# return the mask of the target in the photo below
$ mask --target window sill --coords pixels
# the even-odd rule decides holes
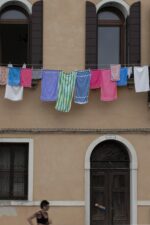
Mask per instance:
[[[0,206],[39,206],[39,201],[35,201],[21,200],[0,200]]]
[[[40,205],[40,201],[31,201],[25,200],[27,201],[23,200],[0,200],[0,207],[11,206],[38,206]],[[51,206],[59,206],[63,207],[62,206],[66,207],[70,206],[69,207],[73,206],[71,207],[83,207],[85,206],[85,202],[83,201],[78,200],[76,201],[77,200],[72,201],[68,200],[69,201],[51,201],[47,200],[49,201]]]

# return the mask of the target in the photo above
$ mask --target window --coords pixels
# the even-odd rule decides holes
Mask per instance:
[[[125,22],[124,16],[122,14],[119,10],[113,7],[104,7],[99,11],[97,15],[98,19],[98,68],[104,67],[105,68],[112,64],[124,63],[125,45],[125,30],[124,26]]]
[[[3,9],[0,14],[0,27],[1,31],[0,33],[0,37],[1,55],[0,56],[2,65],[3,64],[7,64],[11,62],[13,64],[18,64],[29,63],[30,54],[29,45],[29,16],[26,11],[22,8],[18,6],[8,6]]]
[[[20,143],[8,142],[10,143],[3,142],[5,143],[0,143],[0,199],[3,200],[27,200],[28,198],[28,184],[29,176],[28,172],[29,164],[29,143]]]
[[[26,0],[18,0],[16,1],[4,0],[0,7],[0,65],[7,65],[9,62],[16,66],[21,66],[25,63],[28,64],[32,64],[33,66],[38,68],[42,66],[43,62],[43,0],[38,0],[32,4]]]
[[[102,0],[104,1],[99,1],[99,3],[95,5],[94,2],[86,1],[86,8],[85,29],[85,69],[96,69],[104,64],[117,63],[132,65],[140,65],[141,61],[141,2],[135,2],[129,6],[125,1],[121,0],[107,1],[109,0]],[[115,49],[117,50],[114,55],[115,56],[112,60],[112,53]],[[101,39],[104,43],[104,45],[100,44]],[[114,42],[112,46],[112,40],[115,40],[115,44]],[[110,37],[112,38],[108,44],[108,42]],[[106,37],[106,40],[103,38]],[[102,57],[104,54],[104,58]],[[108,57],[107,59],[106,54]]]

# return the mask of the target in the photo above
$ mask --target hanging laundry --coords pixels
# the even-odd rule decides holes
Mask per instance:
[[[58,86],[58,97],[57,102],[55,108],[57,110],[63,112],[69,112],[71,108],[71,104],[73,96],[75,86],[76,76],[77,73],[75,72],[66,73],[62,71],[60,75]]]
[[[42,78],[42,70],[40,69],[32,69],[32,79],[34,80],[38,80]]]
[[[20,68],[14,67],[10,68],[9,67],[8,78],[8,84],[11,86],[19,86],[20,84]]]
[[[3,66],[0,66],[0,85],[6,85],[7,84],[8,74],[8,68]]]
[[[32,70],[29,68],[23,68],[21,69],[20,78],[20,85],[24,87],[31,87],[32,81]]]
[[[134,67],[134,75],[135,91],[138,92],[146,92],[150,90],[149,83],[149,73],[148,66],[145,66],[141,67]]]
[[[8,65],[8,68],[12,68],[13,66],[12,62],[11,64],[10,62]]]
[[[103,69],[105,70],[101,70],[101,100],[104,101],[112,101],[117,99],[117,87],[116,82],[111,80],[111,70],[106,69],[108,70]]]
[[[22,68],[26,68],[27,67],[25,62],[22,66]]]
[[[111,73],[111,80],[114,81],[119,81],[120,79],[120,71],[121,65],[119,64],[115,64],[117,65],[110,65]]]
[[[55,70],[43,70],[42,73],[41,91],[41,95],[40,99],[43,101],[56,101],[58,96],[58,83],[60,72],[61,71]]]
[[[96,70],[91,70],[91,74],[90,85],[90,89],[96,89],[101,87],[100,72],[100,70],[98,69]]]
[[[133,68],[131,67],[127,67],[128,72],[128,76],[129,80],[130,78],[133,73]]]
[[[11,86],[7,84],[6,87],[5,91],[5,95],[4,98],[14,101],[21,101],[23,98],[23,87],[21,86]]]
[[[75,87],[74,102],[78,104],[84,104],[88,103],[89,90],[90,82],[90,70],[85,70],[83,71],[78,71],[77,73]]]
[[[120,79],[121,80],[117,81],[117,86],[127,86],[128,73],[128,69],[125,67],[123,68],[121,68],[120,71]]]

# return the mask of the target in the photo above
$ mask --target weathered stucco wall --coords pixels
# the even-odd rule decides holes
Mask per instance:
[[[24,89],[24,98],[22,102],[15,103],[4,99],[4,88],[0,86],[0,128],[107,128],[111,129],[118,128],[143,128],[150,127],[150,111],[147,105],[147,93],[142,93],[136,94],[134,89],[122,88],[118,88],[118,100],[114,102],[102,102],[99,100],[100,90],[90,91],[89,103],[86,105],[78,105],[73,103],[70,113],[63,113],[57,112],[54,108],[56,103],[42,103],[40,100],[40,81],[38,85],[35,89]],[[85,155],[88,147],[92,141],[99,137],[99,135],[68,135],[64,134],[26,135],[6,135],[2,134],[0,137],[8,138],[12,137],[17,138],[32,138],[34,141],[34,181],[33,200],[38,201],[42,199],[47,199],[53,201],[57,200],[60,201],[75,200],[84,201],[84,192],[85,188],[84,177],[84,165]],[[80,69],[84,69],[85,35],[85,0],[52,0],[44,0],[44,68],[55,69],[62,69],[67,71]],[[150,166],[149,162],[150,156],[150,135],[139,134],[121,135],[128,140],[134,147],[136,151],[138,159],[138,201],[150,200],[150,187],[149,172]],[[52,206],[50,213],[55,225],[84,225],[84,207],[57,207]],[[142,31],[141,35],[142,53],[142,65],[150,64],[150,28],[149,24],[150,20],[150,0],[141,0],[142,10],[141,27]],[[0,223],[3,225],[9,224],[18,225],[27,225],[26,218],[34,212],[38,208],[26,206],[22,207],[17,206],[10,209],[10,215],[14,212],[13,216],[2,215],[0,211]],[[138,224],[150,224],[149,213],[149,206],[138,206]],[[135,1],[129,0],[126,1],[129,5]],[[96,0],[92,2],[100,2]]]

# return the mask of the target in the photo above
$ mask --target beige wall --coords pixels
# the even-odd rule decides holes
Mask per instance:
[[[54,207],[49,210],[49,217],[51,218],[54,225],[68,225],[85,224],[83,223],[84,219],[84,215],[83,208],[79,207]],[[16,216],[6,216],[0,217],[0,223],[3,225],[13,224],[14,225],[27,225],[27,217],[31,216],[34,213],[40,209],[36,207],[17,207],[15,208]],[[34,223],[35,224],[36,224],[35,220]]]
[[[42,199],[47,199],[53,201],[68,201],[66,200],[75,201],[77,200],[84,201],[85,187],[84,177],[85,173],[84,165],[86,152],[89,145],[95,140],[101,136],[99,135],[67,135],[61,134],[57,135],[53,134],[49,134],[45,135],[18,135],[18,138],[32,138],[34,141],[34,177],[33,200],[38,201]],[[150,180],[148,179],[150,166],[149,161],[150,155],[149,151],[150,147],[150,135],[133,134],[131,135],[120,135],[130,142],[134,147],[136,151],[138,160],[138,201],[150,200]],[[77,221],[79,225],[84,225],[84,207],[65,207],[51,206],[50,215],[55,222],[54,224],[63,225],[69,224],[76,225]],[[13,225],[19,225],[18,218],[22,225],[26,224],[26,218],[38,209],[37,207],[31,207],[27,206],[21,207],[17,206],[12,208],[16,211],[16,216],[6,216],[0,217],[0,221],[3,221],[3,225],[7,224],[9,221],[13,221]],[[150,224],[149,213],[149,206],[145,207],[138,206],[138,224]],[[1,135],[1,137],[15,138],[15,135]]]
[[[3,99],[4,95],[4,88],[0,86],[0,128],[107,128],[111,129],[120,128],[144,128],[149,127],[150,119],[150,113],[147,104],[147,93],[136,94],[134,89],[123,88],[119,88],[118,93],[118,101],[107,103],[99,101],[99,90],[94,91],[90,91],[89,103],[86,105],[78,105],[73,103],[70,113],[63,113],[57,112],[54,108],[56,103],[42,103],[40,100],[40,81],[36,89],[25,89],[24,94],[24,101],[16,103]],[[55,200],[75,200],[84,201],[84,190],[85,186],[84,179],[84,165],[85,155],[88,147],[92,141],[99,137],[99,135],[63,135],[59,134],[31,135],[18,135],[0,135],[0,137],[29,138],[34,139],[34,185],[33,200],[37,201],[42,199]],[[85,36],[85,0],[51,0],[44,0],[44,68],[57,69],[63,69],[67,71],[84,68]],[[138,200],[150,200],[150,185],[149,174],[150,166],[149,162],[150,156],[150,135],[130,134],[122,136],[128,140],[134,147],[137,153],[138,161]],[[84,207],[52,207],[50,213],[55,225],[84,225]],[[150,64],[150,28],[149,24],[150,18],[150,0],[142,0],[142,37],[141,41],[142,47],[142,64]],[[19,225],[25,225],[27,217],[38,208],[36,207],[29,207],[13,207],[16,211],[17,216],[4,216],[0,217],[0,224],[4,225],[8,224]],[[150,224],[149,210],[149,206],[145,207],[138,207],[138,224]],[[125,1],[130,4],[136,1]],[[100,2],[96,0],[92,2]],[[30,1],[31,3],[36,1]]]

